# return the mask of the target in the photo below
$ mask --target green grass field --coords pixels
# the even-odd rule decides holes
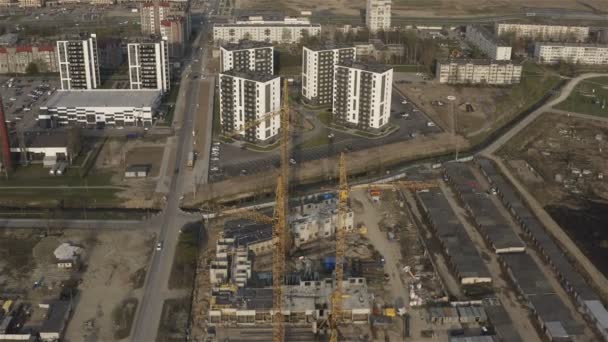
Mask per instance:
[[[567,99],[554,107],[557,109],[579,113],[608,117],[608,77],[598,77],[585,80],[578,84]]]

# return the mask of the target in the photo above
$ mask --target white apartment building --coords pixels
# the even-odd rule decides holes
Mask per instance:
[[[270,43],[249,41],[243,41],[239,43],[230,43],[220,47],[220,72],[231,70],[242,71],[254,71],[269,74],[274,74],[274,48]]]
[[[62,90],[79,89],[94,89],[100,86],[99,58],[98,55],[97,38],[95,34],[91,34],[88,39],[78,40],[65,40],[57,41],[57,48],[61,87]]]
[[[44,7],[45,3],[45,0],[19,0],[18,3],[19,3],[19,7],[23,8],[40,7]]]
[[[585,26],[550,25],[536,24],[499,23],[495,25],[497,35],[502,35],[508,33],[514,33],[516,37],[532,38],[541,41],[564,41],[583,42],[587,40],[589,36],[589,27]]]
[[[329,238],[335,234],[335,229],[339,223],[339,216],[336,199],[332,197],[318,202],[306,203],[299,207],[295,207],[294,213],[290,217],[290,225],[293,236],[294,245],[298,247],[305,243],[319,239],[325,239]],[[349,232],[354,229],[354,212],[349,208],[343,219],[343,223],[342,227]]]
[[[388,124],[390,116],[392,89],[393,68],[382,65],[355,63],[348,64],[339,64],[334,67],[333,115],[333,119],[337,124],[347,126],[354,126],[360,129],[367,130],[379,129]]]
[[[368,28],[371,32],[375,32],[379,30],[389,30],[391,27],[391,10],[392,0],[367,0],[366,11],[366,24]]]
[[[340,47],[336,46],[308,47],[303,47],[302,66],[302,96],[314,104],[331,104],[333,96],[334,66],[340,63],[352,63],[356,57],[356,51],[354,47],[350,46],[344,46]]]
[[[127,46],[128,55],[130,86],[131,89],[154,89],[159,90],[163,93],[169,90],[170,86],[169,59],[167,40],[165,36],[162,39],[156,42],[129,43]]]
[[[608,45],[582,44],[552,43],[546,42],[539,42],[535,44],[534,58],[540,63],[549,64],[554,64],[563,61],[570,63],[577,64],[604,65],[608,64]]]
[[[510,60],[511,58],[512,48],[484,27],[478,26],[468,25],[466,29],[466,37],[467,41],[478,47],[483,52],[490,58],[496,60]]]
[[[280,115],[269,115],[279,111],[281,106],[281,94],[280,77],[256,72],[242,72],[230,70],[219,74],[220,120],[224,134],[236,132],[246,141],[254,143],[268,141],[279,133],[280,123]],[[258,125],[250,125],[257,120],[261,120]]]
[[[517,84],[521,82],[522,68],[522,64],[510,61],[498,61],[487,59],[444,59],[437,61],[436,70],[436,77],[440,83],[459,84],[475,84],[504,85]]]
[[[95,89],[93,90],[82,90],[56,91],[40,109],[38,120],[47,127],[52,127],[56,125],[43,122],[46,121],[53,121],[60,125],[74,125],[86,127],[97,127],[114,126],[118,127],[131,126],[139,126],[148,127],[152,125],[153,116],[160,102],[160,93],[156,90]]]
[[[213,28],[213,38],[216,44],[234,43],[245,40],[273,43],[290,44],[299,42],[302,37],[307,36],[315,36],[321,33],[321,24],[311,24],[308,18],[297,18],[287,17],[283,19],[264,19],[263,17],[253,16],[243,20],[238,20],[234,23],[220,24],[215,24]]]

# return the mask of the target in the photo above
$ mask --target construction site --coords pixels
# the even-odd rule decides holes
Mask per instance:
[[[422,166],[394,176],[380,183],[348,184],[349,155],[342,153],[339,162],[336,189],[302,197],[289,197],[289,152],[289,112],[286,98],[281,115],[281,157],[272,212],[224,208],[204,216],[211,246],[200,254],[193,298],[192,336],[209,341],[355,341],[425,339],[436,341],[565,341],[594,341],[607,337],[608,315],[601,301],[601,293],[586,282],[585,277],[568,258],[489,159],[480,158],[471,163],[452,162],[442,165]]]

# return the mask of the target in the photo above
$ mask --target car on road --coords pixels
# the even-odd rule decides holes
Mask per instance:
[[[210,171],[214,172],[218,172],[219,171],[219,167],[215,166],[213,167],[212,168],[211,166]]]
[[[296,165],[297,164],[296,160],[292,158],[292,159],[289,160],[289,163],[292,165]]]
[[[161,251],[163,246],[163,242],[161,241],[159,241],[156,246],[156,250],[159,251]]]
[[[328,134],[328,139],[332,140],[333,138],[334,140],[335,135],[333,133],[329,133],[331,134]]]
[[[434,122],[429,121],[428,123],[427,121],[427,127],[432,127],[436,126]]]
[[[409,113],[402,113],[401,116],[401,118],[406,119],[408,119],[410,115]]]
[[[405,104],[409,103],[408,102],[407,100],[404,100],[400,103]]]

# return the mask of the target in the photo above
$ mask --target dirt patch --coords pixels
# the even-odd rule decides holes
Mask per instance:
[[[137,309],[138,301],[136,298],[128,298],[123,301],[114,309],[112,313],[112,317],[114,324],[114,338],[117,340],[123,339],[128,337],[130,333],[133,320]]]
[[[73,241],[95,241],[94,245],[87,249],[88,255],[86,262],[87,267],[82,276],[82,282],[79,288],[80,293],[74,314],[66,333],[66,340],[77,341],[88,339],[104,341],[111,341],[124,335],[125,325],[129,317],[128,312],[124,311],[125,305],[136,306],[137,301],[141,296],[141,290],[135,292],[132,280],[137,273],[142,273],[141,269],[147,266],[155,237],[153,233],[140,231],[116,231],[85,235],[74,237]],[[119,324],[115,320],[115,311],[117,307],[122,311]]]
[[[126,159],[126,165],[150,165],[150,171],[148,177],[154,177],[158,176],[164,150],[164,147],[158,146],[153,146],[149,147],[136,147],[131,149],[127,152]]]
[[[190,298],[186,296],[186,298],[172,299],[165,300],[163,307],[157,338],[158,342],[183,341],[186,339],[188,322],[190,307]]]

